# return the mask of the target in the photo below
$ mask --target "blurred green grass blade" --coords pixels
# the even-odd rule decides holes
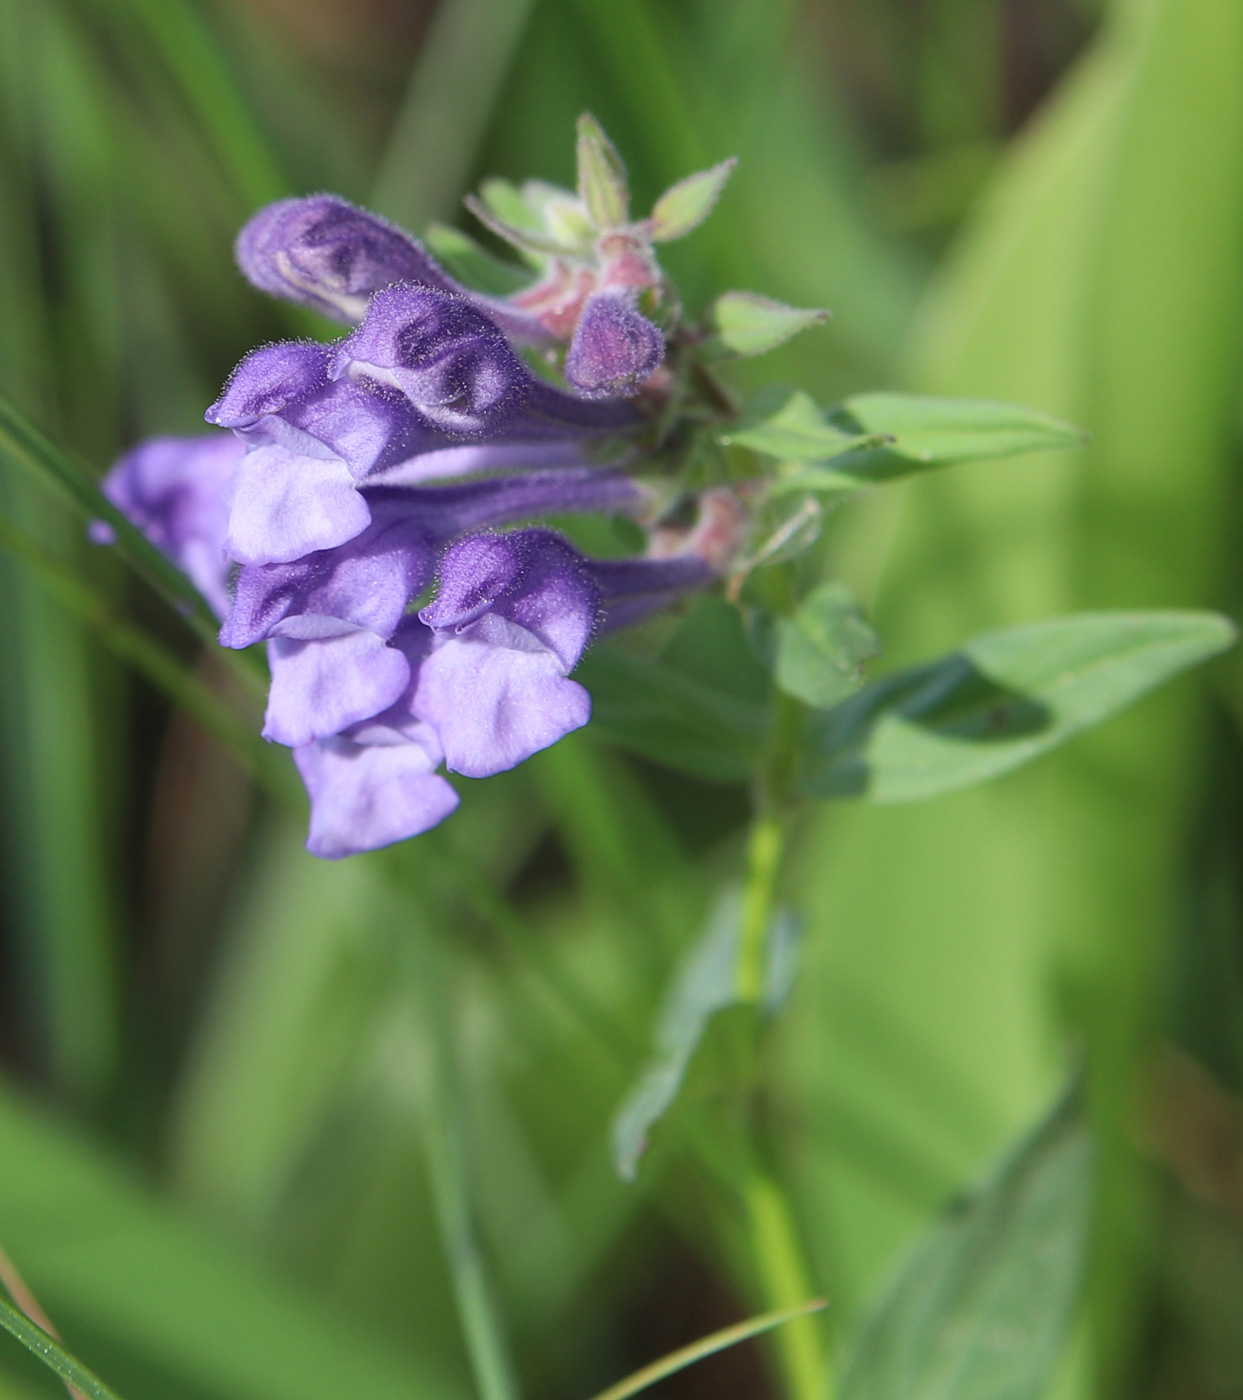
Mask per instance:
[[[136,570],[185,615],[201,635],[214,641],[218,625],[210,609],[188,579],[105,497],[85,466],[74,456],[54,444],[29,421],[7,398],[0,394],[0,451],[69,503],[85,520],[102,519],[115,531],[119,547]]]
[[[119,1396],[74,1357],[54,1338],[46,1333],[6,1299],[0,1297],[0,1325],[32,1353],[37,1356],[69,1386],[94,1400],[119,1400]]]
[[[211,29],[200,8],[187,0],[72,0],[75,7],[102,26],[110,44],[125,44],[136,30],[146,38],[145,51],[130,54],[131,63],[139,70],[154,57],[162,63],[170,80],[208,138],[224,171],[229,175],[240,199],[252,208],[291,193],[267,139],[242,94],[223,45]]]
[[[430,219],[451,217],[469,179],[477,151],[524,28],[533,0],[441,0],[422,45],[376,181],[371,203],[379,211],[417,234]]]
[[[625,1400],[663,1379],[708,1356],[798,1318],[820,1310],[827,1306],[822,1299],[813,1299],[798,1306],[766,1313],[718,1331],[647,1366],[595,1396],[593,1400]]]
[[[159,643],[141,629],[116,615],[106,602],[48,554],[31,537],[6,520],[0,518],[0,546],[38,577],[50,595],[122,660],[133,667],[216,738],[267,791],[286,803],[297,804],[297,784],[287,765],[278,761],[279,751],[261,740],[256,723],[239,715]]]
[[[1041,1400],[1066,1341],[1086,1262],[1093,1156],[1078,1093],[1071,1093],[976,1195],[954,1207],[917,1247],[862,1329],[843,1375],[839,1395],[846,1400]]]
[[[1234,624],[1217,613],[1173,612],[1087,614],[1012,628],[972,640],[947,659],[876,683],[815,724],[809,739],[808,765],[803,778],[804,790],[822,795],[861,796],[879,804],[919,800],[990,779],[1031,760],[1112,715],[1158,685],[1234,645],[1238,634]]]
[[[0,1228],[36,1292],[71,1339],[77,1332],[107,1340],[110,1372],[127,1396],[161,1394],[160,1375],[201,1394],[227,1395],[242,1400],[339,1400],[345,1393],[361,1400],[392,1400],[392,1396],[453,1397],[459,1394],[450,1379],[421,1356],[396,1352],[370,1332],[280,1281],[230,1241],[228,1233],[190,1220],[150,1194],[86,1138],[31,1110],[5,1088],[0,1093]]]
[[[519,1393],[505,1329],[487,1265],[478,1240],[471,1197],[471,1175],[463,1150],[461,1103],[463,1096],[455,1067],[453,1009],[462,1002],[451,979],[451,954],[443,947],[428,947],[420,963],[423,984],[422,1015],[428,1024],[425,1049],[431,1061],[426,1072],[422,1102],[423,1142],[439,1228],[449,1267],[459,1317],[480,1400],[518,1400]]]

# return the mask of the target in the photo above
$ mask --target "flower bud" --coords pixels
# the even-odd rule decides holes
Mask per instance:
[[[589,398],[634,394],[640,383],[659,367],[664,357],[664,341],[660,331],[636,309],[633,294],[624,291],[605,291],[590,298],[577,327],[566,357],[565,370],[567,379]]]

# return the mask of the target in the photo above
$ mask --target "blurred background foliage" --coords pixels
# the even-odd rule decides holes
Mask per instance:
[[[484,174],[571,180],[573,118],[590,107],[628,157],[639,208],[673,178],[734,153],[742,163],[716,217],[668,258],[692,306],[731,285],[834,310],[836,319],[760,365],[832,401],[862,388],[905,387],[1026,402],[1089,428],[1089,452],[958,469],[846,505],[832,521],[831,567],[873,605],[892,665],[940,652],[979,628],[1087,607],[1218,606],[1237,613],[1240,265],[1243,231],[1243,4],[1233,0],[574,0],[0,0],[0,389],[100,472],[138,436],[193,431],[232,363],[263,339],[329,330],[260,299],[232,269],[231,237],[258,204],[328,187],[411,225],[460,220],[459,195]],[[466,782],[459,816],[406,848],[332,865],[301,852],[301,820],[261,796],[236,760],[103,649],[33,575],[0,558],[3,943],[0,1234],[76,1350],[131,1400],[468,1395],[472,1384],[445,1257],[473,1243],[438,1231],[465,1187],[491,1283],[525,1393],[569,1400],[757,1305],[763,1296],[707,1179],[659,1132],[637,1185],[617,1182],[607,1155],[608,1122],[642,1062],[662,988],[739,855],[746,792],[700,784],[605,747],[587,730],[486,787]],[[813,1266],[840,1340],[918,1231],[1049,1101],[1070,1057],[1084,1055],[1103,1166],[1083,1339],[1058,1381],[1060,1393],[1243,1396],[1243,826],[1239,664],[1228,659],[1029,772],[924,806],[810,811],[800,834],[792,894],[807,912],[802,971],[771,1066],[771,1108]],[[171,613],[7,463],[0,479],[2,513],[223,693],[231,682]],[[752,1343],[665,1384],[666,1393],[775,1394],[763,1348]],[[36,1397],[53,1382],[0,1341],[0,1395]]]

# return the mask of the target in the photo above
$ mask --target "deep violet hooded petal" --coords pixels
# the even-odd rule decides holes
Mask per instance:
[[[458,806],[458,796],[448,782],[434,771],[441,757],[435,736],[424,727],[422,741],[388,746],[360,745],[338,735],[294,750],[294,758],[311,800],[311,816],[307,850],[316,856],[333,859],[377,849],[425,832],[446,818]]]
[[[124,455],[112,469],[101,486],[108,499],[144,532],[148,539],[188,575],[219,617],[229,610],[227,582],[229,568],[224,550],[234,478],[246,448],[231,433],[212,433],[190,438],[165,437],[148,440]]]
[[[526,632],[557,656],[564,673],[574,668],[598,621],[601,592],[585,570],[582,557],[564,538],[549,530],[530,529],[501,534],[472,535],[449,548],[441,562],[438,594],[433,602],[419,613],[422,621],[437,631],[460,633],[490,613]]]
[[[429,422],[447,431],[464,434],[549,438],[589,432],[619,432],[635,427],[639,420],[625,403],[588,403],[534,378],[498,329],[472,302],[424,287],[397,284],[374,296],[364,324],[337,347],[330,374],[365,379],[398,389]]]
[[[587,397],[598,398],[634,394],[641,382],[659,367],[664,358],[665,344],[660,330],[637,310],[633,292],[609,290],[595,294],[588,301],[576,328],[566,356],[565,371],[567,379]]]
[[[413,283],[469,297],[508,333],[527,340],[541,341],[547,338],[538,320],[507,302],[469,292],[446,273],[413,237],[380,217],[327,193],[278,201],[259,210],[243,228],[234,247],[238,265],[249,282],[270,294],[311,306],[335,320],[355,325],[364,318],[372,294],[396,282]]]

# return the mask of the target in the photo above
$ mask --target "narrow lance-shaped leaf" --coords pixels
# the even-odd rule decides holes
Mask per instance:
[[[766,390],[751,401],[741,422],[722,438],[801,466],[783,473],[770,488],[771,495],[810,491],[840,493],[953,463],[1080,446],[1086,435],[1074,426],[1033,409],[993,401],[933,398],[889,393],[858,395],[833,411],[823,411],[802,390]]]
[[[893,803],[930,797],[992,778],[1035,758],[1112,715],[1159,684],[1229,648],[1238,637],[1231,620],[1210,612],[1085,613],[981,635],[944,659],[897,674],[869,686],[810,726],[802,785],[806,792],[826,796],[861,796],[872,802]]]
[[[577,181],[579,194],[596,225],[601,229],[619,228],[627,222],[629,209],[629,191],[625,167],[619,154],[596,118],[588,112],[578,118],[577,137]]]
[[[848,432],[830,423],[810,395],[801,390],[778,389],[756,396],[741,422],[728,428],[718,439],[724,445],[739,445],[787,461],[809,462],[827,460],[878,442],[874,434]]]
[[[722,294],[713,304],[709,319],[716,332],[704,348],[710,356],[756,356],[776,348],[800,332],[827,319],[830,314],[827,310],[795,308],[753,292],[733,291]]]
[[[942,398],[892,393],[866,393],[847,399],[839,416],[864,431],[894,437],[894,451],[911,459],[932,464],[1078,446],[1084,442],[1087,434],[1072,425],[1033,409],[990,400]]]
[[[737,163],[736,158],[730,158],[706,170],[690,175],[667,189],[654,203],[648,223],[649,235],[653,242],[672,241],[688,234],[707,218],[712,211]]]
[[[1093,1153],[1076,1094],[1072,1092],[974,1197],[954,1207],[911,1254],[889,1291],[863,1327],[844,1372],[840,1392],[842,1400],[1040,1400],[1064,1346],[1081,1284],[1089,1217]]]

